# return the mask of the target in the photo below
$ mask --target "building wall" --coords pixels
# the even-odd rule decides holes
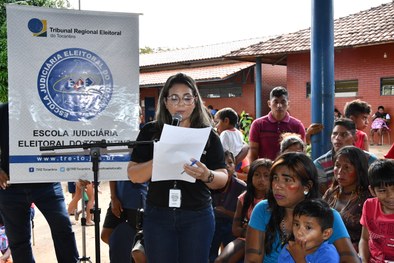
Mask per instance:
[[[204,102],[206,106],[211,105],[216,109],[220,109],[226,107],[230,107],[240,114],[243,110],[255,119],[256,106],[255,92],[255,73],[248,75],[246,80],[242,87],[242,97],[228,98],[203,98]],[[269,109],[266,102],[269,98],[269,93],[272,88],[279,85],[286,86],[286,66],[275,66],[263,64],[262,69],[263,74],[262,80],[263,84],[262,85],[263,89],[262,94],[262,113],[263,115],[268,113]],[[146,97],[155,97],[157,102],[159,94],[159,88],[144,88],[140,90],[140,97],[142,101]],[[221,83],[231,82],[236,83],[242,83],[242,72],[232,78]]]
[[[204,99],[206,105],[212,105],[216,109],[220,109],[226,107],[230,107],[240,114],[244,110],[247,114],[248,112],[251,117],[255,118],[256,114],[255,81],[255,74],[251,74],[244,85],[242,87],[242,97],[230,98],[218,98]],[[266,64],[262,64],[262,69],[262,115],[268,114],[269,110],[267,102],[269,98],[269,94],[272,88],[278,86],[286,86],[286,66],[280,66],[278,65],[274,66]]]
[[[335,107],[343,113],[344,106],[346,102],[356,99],[361,99],[371,104],[372,114],[377,111],[378,105],[383,105],[387,113],[391,115],[393,120],[391,124],[391,137],[394,138],[394,103],[394,96],[380,96],[380,84],[381,78],[394,77],[394,43],[384,45],[342,49],[335,51],[335,80],[358,80],[358,95],[355,97],[339,98],[335,98]],[[306,98],[306,83],[310,81],[310,57],[309,53],[289,55],[287,67],[287,82],[290,98],[290,109],[291,114],[302,121],[306,128],[311,122],[311,103],[309,98]],[[365,131],[369,135],[370,125]],[[386,52],[386,58],[383,57]]]

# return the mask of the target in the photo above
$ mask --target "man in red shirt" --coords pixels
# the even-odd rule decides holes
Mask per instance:
[[[288,92],[286,88],[279,86],[272,89],[270,93],[270,98],[268,101],[268,105],[271,110],[268,114],[253,121],[249,135],[249,140],[250,148],[249,153],[250,163],[259,158],[267,158],[274,160],[279,153],[280,147],[280,135],[283,133],[295,133],[300,134],[303,141],[305,141],[305,129],[301,121],[291,116],[288,112],[289,105]]]

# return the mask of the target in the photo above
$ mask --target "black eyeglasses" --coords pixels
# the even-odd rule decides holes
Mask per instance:
[[[174,106],[178,105],[181,101],[182,100],[185,105],[188,106],[192,105],[195,101],[195,96],[191,95],[186,95],[181,99],[178,95],[174,94],[173,95],[167,96],[166,99],[168,103]]]

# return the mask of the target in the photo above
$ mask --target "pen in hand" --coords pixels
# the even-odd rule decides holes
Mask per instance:
[[[196,164],[197,160],[193,160],[190,165],[190,166],[194,166],[192,165]],[[181,174],[185,173],[185,171],[184,169],[181,173]]]

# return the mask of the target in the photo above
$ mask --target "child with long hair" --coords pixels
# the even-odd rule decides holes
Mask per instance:
[[[237,237],[237,238],[228,244],[214,262],[237,262],[243,259],[245,251],[245,236],[248,223],[254,206],[260,201],[266,198],[269,188],[269,173],[272,163],[270,159],[261,158],[252,162],[247,177],[247,190],[239,196],[236,210],[233,221],[232,228],[233,235]]]

